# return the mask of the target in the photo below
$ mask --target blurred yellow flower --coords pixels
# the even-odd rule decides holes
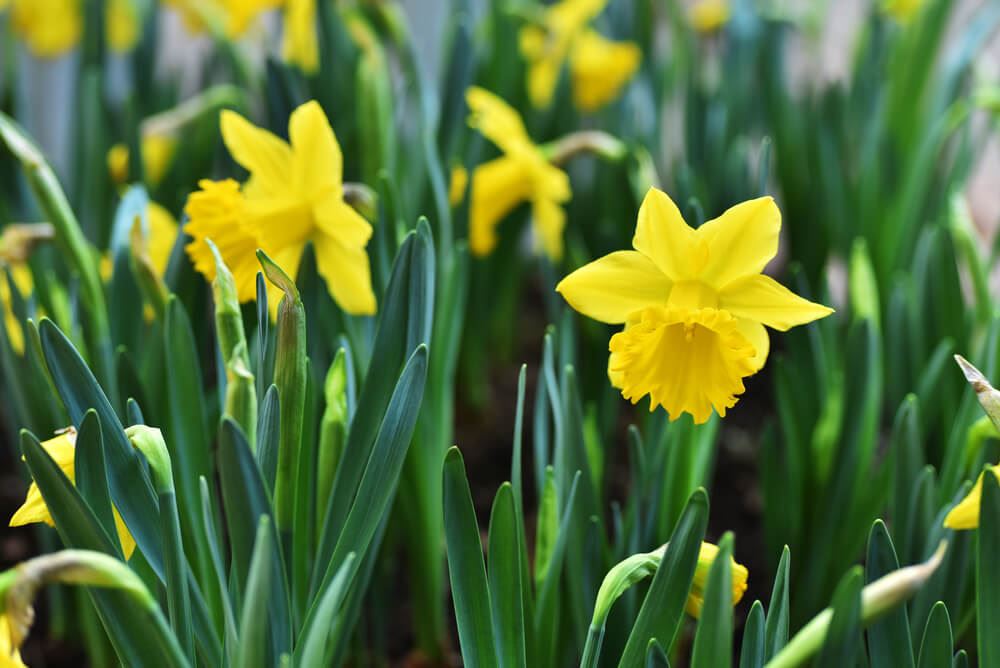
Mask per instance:
[[[194,34],[205,32],[210,25],[216,26],[227,38],[234,39],[241,37],[263,12],[279,7],[285,0],[164,0],[164,4],[173,8],[179,12],[187,30]]]
[[[465,97],[470,110],[469,123],[503,151],[502,155],[475,168],[472,178],[470,217],[470,247],[474,254],[484,256],[492,252],[497,242],[496,229],[502,219],[521,202],[531,201],[534,230],[546,255],[556,262],[562,257],[565,214],[560,205],[570,199],[571,191],[568,176],[560,169],[549,163],[545,155],[531,140],[518,113],[497,96],[481,88],[470,87]],[[459,191],[453,181],[452,192]]]
[[[607,4],[607,0],[563,0],[541,11],[541,23],[524,26],[519,33],[520,50],[528,63],[528,91],[530,100],[535,107],[544,108],[551,103],[564,63],[569,59],[572,78],[574,101],[583,111],[592,111],[614,99],[622,87],[637,69],[641,55],[637,46],[630,42],[611,42],[588,28],[588,24],[599,15]]]
[[[731,14],[729,0],[699,0],[689,9],[689,19],[693,28],[697,31],[704,34],[715,32],[728,22]]]
[[[974,486],[963,500],[951,509],[945,518],[944,523],[945,528],[958,530],[967,529],[973,529],[978,528],[983,484],[983,477],[985,473],[981,473]],[[989,470],[1000,479],[1000,466],[990,466]]]
[[[145,179],[148,184],[154,187],[160,183],[172,161],[176,145],[176,139],[170,136],[158,135],[149,135],[142,138],[141,143],[143,170]],[[129,148],[124,144],[118,143],[109,149],[106,159],[110,175],[116,184],[123,184],[128,180],[129,158]]]
[[[609,378],[633,404],[649,393],[652,410],[662,404],[672,421],[687,411],[698,424],[708,420],[713,409],[722,417],[744,390],[743,379],[761,369],[770,350],[766,326],[782,331],[830,315],[831,308],[806,301],[761,272],[778,251],[780,212],[770,196],[740,203],[697,229],[689,227],[668,195],[654,188],[649,191],[640,208],[632,250],[614,252],[571,273],[556,288],[574,309],[598,321],[626,326],[610,340]]]
[[[24,354],[24,330],[22,324],[13,311],[13,303],[4,263],[0,262],[0,309],[3,313],[5,331],[12,349],[19,356]],[[12,263],[5,266],[9,269],[15,287],[22,298],[26,298],[31,294],[33,286],[32,274],[27,264],[23,263]]]
[[[901,23],[906,23],[916,15],[924,5],[924,0],[884,0],[882,7],[883,11],[891,16]]]
[[[702,542],[691,588],[685,604],[685,609],[688,614],[696,618],[700,617],[704,601],[704,594],[710,570],[720,550],[716,545],[706,542]],[[747,589],[748,569],[731,558],[731,565],[732,601],[733,607],[739,603]]]
[[[319,52],[316,21],[316,0],[285,0],[284,23],[283,56],[286,61],[296,65],[306,73],[313,73],[318,69],[319,61]]]
[[[112,50],[120,53],[130,51],[136,44],[141,33],[141,20],[135,0],[108,0],[106,4],[106,12],[105,21],[108,45]]]
[[[59,57],[79,44],[84,29],[83,10],[83,0],[13,0],[12,6],[11,23],[15,32],[20,35],[34,55],[45,58]],[[118,52],[130,50],[137,42],[141,29],[141,21],[134,0],[108,0],[106,9],[105,26],[109,48]]]
[[[570,68],[573,84],[572,88],[575,106],[584,111],[594,111],[615,99],[619,94],[622,87],[634,74],[638,68],[641,60],[641,52],[638,46],[631,42],[614,42],[606,39],[595,31],[587,30],[576,41],[570,59]]]
[[[52,58],[62,55],[78,44],[82,35],[83,25],[80,0],[13,0],[11,15],[11,27],[22,38],[29,49],[34,55],[45,58]]]
[[[371,225],[343,199],[342,154],[330,124],[318,102],[310,101],[293,111],[289,120],[290,144],[231,111],[222,111],[221,122],[223,139],[233,158],[251,173],[241,192],[231,181],[219,183],[201,182],[202,192],[191,195],[187,210],[190,221],[187,232],[196,240],[186,248],[196,267],[208,278],[214,277],[214,259],[203,239],[212,238],[234,275],[241,299],[253,298],[252,291],[258,267],[254,251],[262,247],[290,276],[295,277],[305,244],[313,243],[318,269],[335,301],[349,314],[372,315],[376,309],[366,245],[372,233]]]
[[[20,655],[19,649],[12,641],[11,625],[6,614],[0,614],[0,668],[27,668]],[[2,4],[0,4],[0,9],[2,9]]]
[[[55,438],[45,441],[41,445],[71,482],[75,483],[75,453],[76,431],[71,427],[58,434]],[[53,519],[36,483],[32,482],[29,488],[24,502],[10,520],[9,527],[21,526],[33,523],[44,523],[54,527]],[[135,549],[135,542],[116,509],[113,509],[114,519],[122,549],[127,560]]]
[[[160,276],[165,274],[172,250],[178,233],[179,227],[171,213],[161,205],[150,201],[147,210],[148,224],[147,251],[154,268]],[[101,257],[99,270],[102,278],[105,282],[110,281],[113,275],[114,261],[108,252]]]

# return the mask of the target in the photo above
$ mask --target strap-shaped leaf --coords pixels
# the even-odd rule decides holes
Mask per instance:
[[[917,668],[935,668],[939,666],[947,666],[952,662],[953,646],[953,637],[950,619],[945,603],[939,601],[932,608],[926,624],[920,647]],[[980,665],[985,666],[994,665],[981,660]]]
[[[732,634],[733,630],[732,593],[732,571],[733,537],[731,533],[726,533],[719,544],[719,551],[710,568],[704,597],[704,601],[696,632],[692,658],[692,668],[728,668],[732,663]]]
[[[465,665],[475,668],[498,667],[494,630],[493,612],[476,516],[463,459],[459,450],[453,447],[446,456],[444,466],[444,493],[445,531],[448,559],[448,567],[462,656]]]
[[[334,646],[330,639],[330,629],[334,627],[335,619],[342,611],[344,601],[356,575],[356,560],[354,554],[349,554],[326,589],[321,593],[317,607],[316,614],[312,617],[310,625],[302,631],[300,643],[296,650],[294,665],[307,666],[323,666],[331,664]]]
[[[234,664],[236,668],[253,668],[260,665],[271,665],[262,658],[266,656],[267,638],[267,630],[269,623],[271,598],[273,591],[271,580],[274,570],[272,546],[274,542],[269,516],[260,516],[256,532],[256,536],[250,561],[249,573],[245,586],[245,594],[240,619],[238,647]]]
[[[787,544],[783,549],[776,573],[769,606],[766,617],[765,634],[765,659],[769,659],[776,655],[788,642],[790,609],[789,600],[789,585],[790,551]]]
[[[510,483],[504,483],[499,489],[494,500],[489,526],[488,559],[489,568],[488,577],[496,647],[500,666],[504,668],[522,667],[527,665],[524,628],[524,612],[516,508],[512,487]]]
[[[872,668],[912,668],[914,661],[909,621],[906,606],[899,606],[869,628],[867,633],[869,657]],[[899,562],[891,539],[885,525],[880,519],[873,524],[870,534],[865,569],[865,579],[868,584],[899,568]]]
[[[685,604],[690,588],[707,524],[708,510],[708,498],[704,489],[698,488],[690,498],[673,532],[670,541],[644,600],[619,663],[620,668],[630,668],[641,664],[650,638],[656,638],[669,647],[680,625]]]
[[[763,606],[758,599],[752,605],[745,624],[740,657],[739,668],[763,668],[765,660],[765,618]]]
[[[997,477],[989,470],[982,475],[982,492],[980,507],[978,545],[976,555],[976,610],[977,644],[980,666],[1000,665],[1000,638],[997,633],[1000,623],[1000,576],[996,565],[997,555],[1000,554],[1000,488]]]

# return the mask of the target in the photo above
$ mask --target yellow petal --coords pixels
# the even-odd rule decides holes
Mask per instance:
[[[149,222],[149,232],[148,251],[154,267],[161,276],[166,272],[167,265],[176,240],[178,229],[178,224],[171,214],[162,206],[154,202],[150,202],[147,209],[147,214]]]
[[[519,114],[502,99],[483,88],[473,86],[466,91],[466,100],[470,111],[469,126],[477,129],[500,148],[506,151],[531,142]]]
[[[521,160],[508,156],[502,156],[481,165],[474,170],[471,192],[469,243],[473,254],[480,256],[488,255],[495,247],[497,242],[496,227],[517,205],[525,201],[532,192],[531,176]]]
[[[371,224],[351,206],[338,197],[330,194],[313,205],[313,212],[318,230],[322,233],[336,240],[347,248],[364,248],[371,237],[373,232]]]
[[[563,229],[565,225],[565,213],[559,204],[552,200],[544,197],[533,200],[532,212],[533,227],[542,249],[550,260],[557,263],[561,260],[563,252]]]
[[[287,0],[284,15],[284,31],[283,56],[287,61],[296,65],[307,73],[313,73],[318,69],[319,51],[316,24],[316,0]]]
[[[106,5],[106,14],[105,19],[108,44],[112,50],[121,53],[131,50],[137,42],[141,32],[141,24],[138,9],[133,0],[109,0]]]
[[[13,646],[10,623],[6,614],[0,613],[0,668],[27,668],[22,659],[18,647]]]
[[[19,35],[34,55],[43,58],[53,58],[61,56],[79,43],[83,29],[83,18],[79,0],[14,0],[11,10],[10,20],[13,31]]]
[[[221,129],[224,142],[234,160],[248,170],[257,182],[258,187],[268,194],[286,196],[291,189],[292,171],[292,152],[288,144],[268,131],[257,127],[235,112],[225,109],[221,114]]]
[[[696,243],[695,232],[684,220],[677,207],[667,194],[655,188],[651,188],[647,193],[640,207],[633,243],[634,248],[652,260],[664,275],[674,282],[694,278],[707,258],[707,247]]]
[[[944,523],[945,528],[958,530],[973,529],[979,527],[979,521],[983,482],[983,474],[981,473],[972,489],[960,502],[951,509],[945,518]],[[989,470],[1000,479],[1000,466],[992,466]]]
[[[289,121],[289,133],[294,154],[293,179],[299,193],[308,199],[332,189],[339,198],[342,188],[342,153],[330,123],[318,102],[312,100],[300,106],[292,112]]]
[[[338,304],[345,312],[356,315],[370,315],[376,312],[376,301],[372,288],[368,255],[363,248],[346,248],[331,236],[320,234],[313,240],[319,274],[326,280],[328,289]]]
[[[753,347],[739,331],[736,319],[726,312],[708,308],[696,310],[655,307],[642,310],[640,320],[612,337],[609,347],[615,359],[610,370],[619,376],[623,396],[634,404],[648,394],[651,400],[651,411],[662,404],[672,421],[685,412],[691,414],[697,424],[706,422],[714,409],[721,417],[736,403],[738,395],[744,391],[743,378],[753,373],[752,360],[755,354]]]
[[[781,214],[772,197],[763,197],[738,204],[725,211],[720,217],[707,222],[698,229],[696,235],[708,244],[708,258],[702,273],[702,280],[719,290],[723,288],[730,282],[740,277],[760,273],[778,251]]]
[[[76,431],[71,429],[41,443],[42,447],[71,482],[75,484],[75,445]],[[20,526],[33,523],[42,523],[53,525],[53,520],[39,489],[36,483],[32,482],[29,488],[24,502],[18,509],[9,522],[9,526]]]
[[[588,30],[576,40],[571,56],[571,70],[573,81],[573,95],[576,106],[585,111],[594,111],[617,98],[622,88],[632,77],[638,68],[641,58],[641,50],[632,42],[614,42],[606,39],[594,30]]]
[[[769,335],[766,329],[761,323],[744,318],[737,318],[737,327],[740,332],[747,340],[754,349],[755,353],[750,362],[754,372],[759,371],[764,365],[769,353]]]
[[[624,323],[631,314],[651,306],[665,305],[672,283],[647,257],[636,251],[618,251],[605,256],[578,269],[565,277],[555,288],[575,310],[593,319],[612,324]]]
[[[781,331],[825,317],[833,313],[833,309],[807,300],[795,294],[770,277],[758,274],[740,279],[729,284],[719,294],[720,307],[738,317],[750,319]]]
[[[113,513],[116,530],[126,562],[131,556],[136,546],[135,541],[116,508],[113,508]]]
[[[468,182],[468,172],[464,166],[458,165],[452,168],[449,187],[449,202],[453,207],[459,205],[463,199]]]
[[[689,18],[693,27],[700,33],[709,33],[717,30],[727,23],[730,17],[730,9],[728,0],[699,0],[690,8]]]

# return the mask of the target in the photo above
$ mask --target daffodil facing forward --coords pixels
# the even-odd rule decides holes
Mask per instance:
[[[214,258],[204,239],[211,238],[234,274],[241,300],[253,299],[253,284],[258,270],[254,251],[260,247],[292,277],[296,275],[303,250],[309,242],[314,247],[319,274],[325,279],[329,292],[344,311],[357,315],[371,315],[376,309],[366,245],[373,231],[369,222],[344,201],[341,150],[327,118],[318,103],[311,100],[292,112],[289,122],[290,143],[254,125],[235,112],[223,110],[221,118],[222,136],[231,156],[251,174],[241,189],[235,181],[201,181],[201,190],[190,197],[186,210],[190,221],[186,230],[195,240],[186,248],[194,264],[210,281],[214,276]]]
[[[633,404],[650,394],[652,410],[663,405],[672,420],[688,412],[698,424],[707,421],[714,409],[722,417],[744,390],[743,379],[762,368],[769,351],[768,327],[782,331],[829,315],[833,310],[799,297],[761,272],[778,251],[780,212],[770,196],[743,202],[696,229],[689,227],[667,194],[654,188],[649,191],[640,207],[632,250],[614,252],[571,273],[556,288],[574,309],[593,319],[626,327],[610,340],[609,378]]]
[[[42,447],[71,482],[75,483],[75,454],[76,430],[70,427],[58,434],[55,438],[42,442]],[[19,526],[35,523],[44,523],[54,527],[53,519],[36,483],[32,482],[29,488],[24,502],[10,520],[9,526]],[[119,540],[126,559],[130,557],[135,547],[135,541],[115,508],[114,518]]]
[[[603,11],[608,0],[563,0],[544,9],[540,22],[524,26],[519,35],[521,52],[528,62],[528,91],[532,104],[539,108],[547,107],[551,102],[564,64],[569,60],[572,77],[574,101],[583,111],[593,111],[616,98],[623,85],[632,77],[638,67],[641,54],[636,44],[629,42],[612,42],[590,28],[589,24]]]
[[[569,179],[565,172],[550,163],[543,151],[532,142],[518,113],[497,96],[481,88],[473,87],[467,91],[466,98],[471,114],[468,122],[503,151],[502,155],[479,166],[473,171],[470,217],[470,247],[475,255],[484,256],[492,252],[498,242],[496,227],[516,206],[525,201],[531,202],[534,230],[542,248],[554,262],[562,257],[565,214],[560,205],[571,197]]]

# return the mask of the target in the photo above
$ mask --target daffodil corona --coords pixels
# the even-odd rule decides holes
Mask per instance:
[[[75,483],[75,454],[76,432],[74,428],[68,428],[52,439],[45,441],[40,444],[71,482]],[[13,527],[36,523],[44,523],[54,527],[53,519],[36,483],[32,482],[29,488],[24,502],[10,520],[9,525]],[[119,540],[126,559],[130,557],[135,547],[135,542],[116,509],[113,512]]]
[[[186,209],[190,221],[186,229],[194,240],[186,249],[197,269],[210,280],[214,277],[214,259],[204,239],[213,239],[234,276],[241,300],[253,299],[255,277],[259,269],[254,252],[260,247],[292,277],[296,275],[303,250],[309,242],[314,246],[318,270],[335,301],[349,314],[372,315],[376,309],[366,245],[372,233],[371,225],[343,199],[342,154],[333,131],[319,104],[312,100],[293,110],[288,124],[291,144],[254,125],[233,111],[222,111],[221,122],[223,139],[233,158],[250,172],[250,179],[241,187],[234,181],[201,181],[201,190],[190,197]]]
[[[670,198],[664,192],[651,188],[640,207],[632,251],[614,252],[571,273],[556,288],[574,309],[591,318],[611,324],[625,324],[624,330],[613,336],[610,343],[609,378],[633,404],[650,394],[652,410],[663,405],[672,420],[688,412],[698,424],[707,421],[714,409],[722,417],[744,390],[743,379],[761,369],[770,350],[766,326],[782,331],[829,315],[833,309],[800,298],[761,271],[777,253],[781,214],[770,196],[743,202],[696,229],[689,227]]]
[[[503,151],[502,155],[479,166],[473,171],[470,216],[470,247],[474,254],[484,256],[492,252],[497,243],[496,227],[520,202],[531,201],[533,226],[542,248],[551,259],[558,260],[562,257],[565,214],[560,205],[570,199],[571,191],[568,176],[559,168],[549,163],[542,151],[531,140],[518,113],[498,97],[481,88],[473,87],[467,91],[466,99],[471,113],[469,122]],[[453,185],[453,194],[461,190]]]
[[[541,23],[524,26],[520,33],[520,49],[528,63],[528,91],[532,104],[537,107],[547,107],[551,102],[564,64],[569,61],[572,77],[574,102],[583,111],[593,111],[616,98],[622,87],[634,74],[642,57],[638,46],[631,42],[611,42],[587,26],[603,11],[608,0],[563,0],[543,10]]]

